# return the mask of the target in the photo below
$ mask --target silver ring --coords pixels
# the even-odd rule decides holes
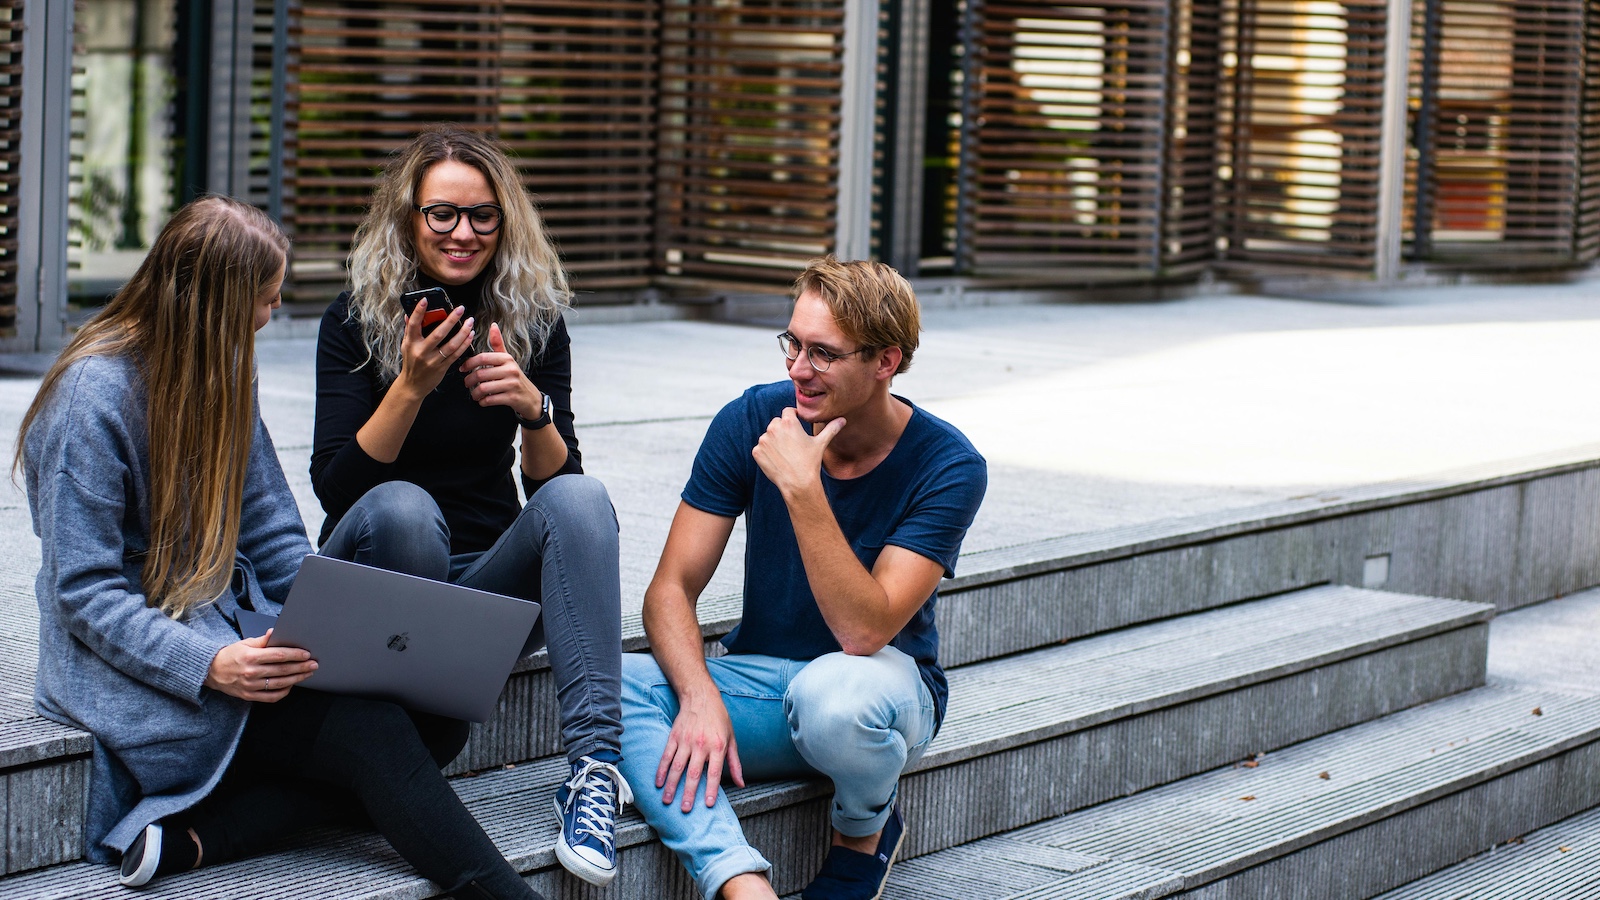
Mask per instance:
[[[444,351],[442,347],[436,348],[439,355],[443,358],[448,358],[448,354]]]
[[[270,690],[270,686],[271,678],[268,676],[265,680],[265,689]]]

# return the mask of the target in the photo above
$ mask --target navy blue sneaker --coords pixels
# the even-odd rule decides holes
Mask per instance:
[[[617,870],[615,841],[616,819],[623,805],[633,800],[631,789],[615,766],[586,756],[572,765],[573,775],[555,794],[554,807],[562,826],[555,845],[555,855],[564,868],[587,883],[602,887],[613,881]]]
[[[820,872],[801,894],[802,900],[878,900],[882,895],[891,869],[905,833],[905,821],[897,803],[885,825],[874,853],[866,854],[840,846],[831,846]]]

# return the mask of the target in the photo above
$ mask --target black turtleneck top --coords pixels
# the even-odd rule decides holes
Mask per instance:
[[[513,470],[523,477],[525,492],[530,496],[545,482],[529,479],[518,466],[514,444],[519,428],[514,414],[508,407],[480,407],[469,395],[458,367],[451,367],[438,387],[424,399],[396,460],[385,465],[369,456],[354,438],[377,408],[387,387],[380,380],[376,362],[370,360],[357,323],[349,320],[348,292],[341,294],[323,315],[318,341],[314,441],[310,467],[312,485],[327,515],[318,542],[324,542],[345,513],[370,489],[386,481],[404,480],[424,488],[437,502],[450,530],[452,554],[487,550],[513,522],[520,509]],[[582,472],[571,404],[571,340],[563,320],[556,320],[544,350],[524,370],[535,386],[552,400],[555,426],[569,448],[568,458],[556,475]],[[466,315],[476,316],[487,272],[465,285],[445,287],[454,303],[466,307]],[[486,334],[489,323],[480,319],[476,326],[479,336]],[[434,286],[424,276],[418,286]]]

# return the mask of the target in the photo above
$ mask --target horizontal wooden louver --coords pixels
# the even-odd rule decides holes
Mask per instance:
[[[1414,97],[1426,120],[1412,123],[1420,160],[1412,167],[1424,180],[1412,186],[1411,212],[1425,219],[1411,224],[1417,256],[1448,259],[1468,254],[1480,261],[1493,260],[1496,252],[1564,257],[1572,253],[1576,195],[1583,39],[1581,0],[1536,4],[1435,0],[1434,6],[1424,5],[1413,36]],[[1427,43],[1429,14],[1433,15],[1431,44]]]
[[[584,293],[638,287],[648,284],[654,199],[657,3],[653,0],[608,0],[575,4],[559,0],[503,4],[497,124],[500,138],[510,147],[558,245],[574,288]]]
[[[292,33],[290,124],[286,138],[286,220],[296,240],[294,280],[298,299],[326,301],[344,280],[343,262],[379,166],[422,127],[442,120],[489,133],[509,145],[525,184],[539,205],[579,294],[646,284],[650,256],[649,223],[652,207],[654,2],[611,0],[577,6],[560,2],[480,3],[438,1],[426,3],[304,4],[295,9]]]
[[[1579,125],[1579,182],[1575,216],[1574,256],[1578,261],[1591,262],[1600,256],[1600,0],[1586,0],[1583,4],[1584,22],[1584,60],[1578,76],[1582,86]]]
[[[1227,258],[1257,262],[1369,269],[1375,264],[1386,10],[1382,0],[1336,3],[1301,0],[1229,0],[1224,14],[1224,95],[1220,168]]]
[[[1506,240],[1509,249],[1522,249],[1564,257],[1570,253],[1574,226],[1572,212],[1576,199],[1580,96],[1582,87],[1579,78],[1583,38],[1581,0],[1564,0],[1556,3],[1512,3],[1515,19],[1511,39],[1512,80],[1507,129]]]
[[[662,5],[659,166],[657,172],[656,262],[668,278],[781,285],[792,279],[808,260],[833,250],[837,226],[844,0],[747,0],[736,5],[667,0]]]
[[[1161,224],[1169,18],[1167,2],[1063,4],[1037,0],[1008,0],[975,6],[969,110],[973,116],[964,169],[969,214],[965,263],[977,273],[1083,266],[1155,271],[1163,255]]]
[[[18,192],[20,173],[23,0],[0,0],[0,337],[13,337],[17,334],[18,298],[18,230],[19,223]]]
[[[1174,6],[1174,32],[1170,86],[1171,103],[1168,114],[1167,173],[1164,189],[1163,268],[1171,272],[1191,270],[1216,256],[1217,228],[1216,156],[1219,139],[1219,91],[1221,76],[1221,0],[1182,0]]]

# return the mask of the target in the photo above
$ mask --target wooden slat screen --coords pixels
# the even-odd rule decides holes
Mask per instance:
[[[1582,84],[1578,81],[1583,43],[1581,0],[1561,0],[1557,2],[1512,2],[1515,19],[1512,35],[1512,85],[1507,117],[1506,243],[1563,256],[1571,252],[1574,223],[1572,212],[1576,200],[1579,117]]]
[[[655,10],[654,0],[604,0],[575,6],[555,1],[489,3],[436,0],[426,3],[302,3],[293,9],[290,67],[290,115],[285,144],[285,221],[295,239],[294,300],[324,303],[342,283],[349,238],[361,216],[376,170],[387,156],[427,123],[447,121],[488,132],[505,142],[550,227],[577,291],[590,292],[645,285],[648,279],[652,201]]]
[[[1163,255],[1161,223],[1170,21],[1167,3],[1087,2],[1070,5],[1046,0],[1005,0],[974,7],[968,110],[975,115],[963,170],[968,216],[963,263],[977,273],[1069,266],[1155,271]]]
[[[1578,196],[1575,212],[1574,256],[1578,261],[1589,262],[1600,256],[1600,0],[1586,0],[1583,4],[1584,22],[1583,62],[1578,77],[1582,87],[1579,125]]]
[[[1386,9],[1382,0],[1336,3],[1313,0],[1229,0],[1223,15],[1224,81],[1221,168],[1226,255],[1229,259],[1348,268],[1371,268],[1375,262]]]
[[[1413,39],[1414,98],[1427,121],[1412,123],[1419,157],[1408,206],[1412,214],[1413,256],[1427,258],[1470,252],[1482,259],[1486,250],[1564,257],[1572,253],[1580,123],[1583,29],[1581,0],[1533,4],[1504,0],[1434,0],[1435,6],[1422,5]],[[1426,14],[1436,16],[1434,45],[1424,46]]]
[[[668,0],[662,5],[660,119],[656,261],[670,279],[786,284],[809,259],[831,251],[836,242],[844,0],[748,0],[732,6],[691,0]]]
[[[1172,98],[1168,121],[1167,176],[1164,192],[1164,267],[1170,270],[1203,264],[1215,257],[1218,231],[1216,166],[1219,135],[1219,91],[1221,76],[1221,0],[1183,0],[1174,7],[1174,47],[1170,93]]]
[[[0,0],[0,337],[14,337],[17,333],[19,208],[17,195],[20,177],[23,0]]]
[[[270,167],[273,59],[273,0],[255,0],[253,6],[250,85],[250,132],[249,185],[246,200],[264,209],[269,207],[270,180],[274,176]]]

